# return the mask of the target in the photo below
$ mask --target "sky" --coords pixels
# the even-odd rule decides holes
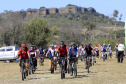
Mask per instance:
[[[122,14],[123,16],[122,15],[122,19],[121,21],[125,22],[126,14],[126,9],[125,5],[126,7],[125,3],[126,5],[126,0],[1,0],[0,3],[1,3],[0,6],[0,13],[3,12],[5,11],[3,10],[9,10],[18,11],[24,9],[22,10],[27,10],[29,8],[33,8],[40,9],[38,8],[45,6],[43,7],[49,8],[53,7],[57,8],[64,7],[69,4],[78,5],[76,6],[83,7],[87,7],[85,8],[91,7],[95,8],[96,11],[103,14],[108,16],[111,17],[112,17],[114,10],[118,10],[119,11],[119,15]]]

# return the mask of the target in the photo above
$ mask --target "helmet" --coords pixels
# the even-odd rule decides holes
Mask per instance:
[[[22,47],[26,47],[26,44],[22,44]]]
[[[52,47],[55,45],[51,44],[49,45]]]
[[[64,45],[64,41],[60,41],[60,45]]]

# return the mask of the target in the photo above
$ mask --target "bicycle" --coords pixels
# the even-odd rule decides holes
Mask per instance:
[[[29,76],[31,74],[32,70],[32,61],[33,60],[29,59],[29,70],[28,68],[29,72]]]
[[[95,56],[96,55],[92,55],[92,62],[93,66],[95,62],[96,64]]]
[[[44,62],[44,58],[43,60],[44,55],[40,55],[39,65],[41,66],[45,65],[43,64]]]
[[[71,67],[69,72],[71,72],[71,74],[69,75],[73,76],[73,72],[74,72],[74,76],[77,77],[77,65],[76,61],[77,63],[77,58],[75,57],[73,57],[69,60],[71,60],[70,64],[70,68]]]
[[[36,58],[34,57],[32,57],[31,64],[32,74],[34,74],[36,69],[35,68],[35,64],[34,63],[36,62],[34,62]]]
[[[89,69],[91,65],[90,64],[90,57],[92,56],[87,56],[87,62],[86,60],[87,66],[88,73],[89,73]]]
[[[21,59],[21,72],[22,76],[22,80],[23,82],[25,78],[26,80],[26,70],[25,59]]]
[[[66,57],[60,57],[61,64],[60,65],[61,75],[61,79],[65,78],[65,65]]]
[[[107,57],[105,52],[102,52],[103,58],[102,56],[103,60],[104,62]]]

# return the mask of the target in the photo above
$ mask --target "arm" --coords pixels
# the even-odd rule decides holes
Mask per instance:
[[[49,50],[46,54],[46,58],[47,56],[50,51]]]
[[[19,54],[20,55],[18,52],[16,58],[19,58]]]

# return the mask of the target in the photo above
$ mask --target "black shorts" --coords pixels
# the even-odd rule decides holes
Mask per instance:
[[[24,63],[29,63],[29,59],[21,59],[20,62],[24,61]]]

